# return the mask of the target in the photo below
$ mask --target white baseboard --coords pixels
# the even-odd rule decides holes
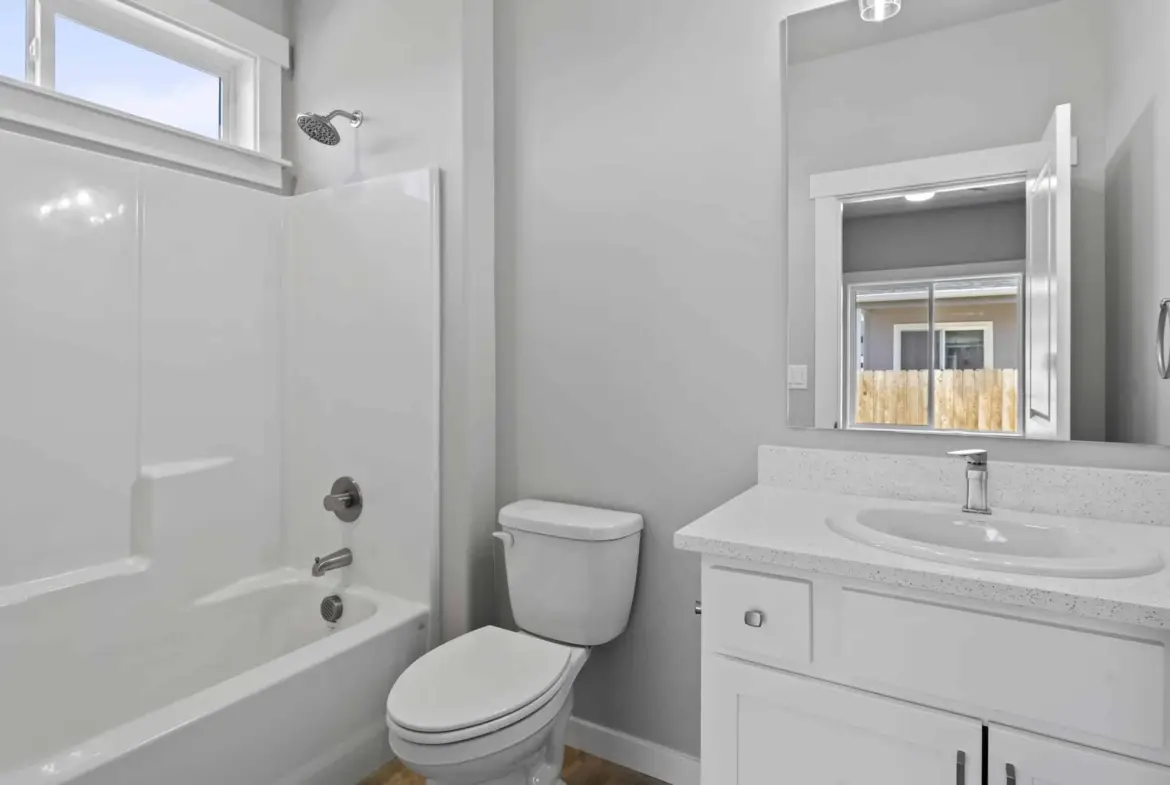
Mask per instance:
[[[700,769],[698,759],[655,743],[574,717],[570,721],[567,733],[567,745],[572,747],[673,785],[700,785]]]

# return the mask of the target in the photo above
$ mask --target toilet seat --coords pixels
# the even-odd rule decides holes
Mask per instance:
[[[387,698],[387,722],[396,737],[424,746],[453,744],[476,739],[518,724],[568,693],[588,651],[548,641],[528,635],[487,626],[453,640],[422,656],[401,675]]]

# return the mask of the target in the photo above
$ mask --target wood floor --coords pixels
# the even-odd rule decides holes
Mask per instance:
[[[658,780],[629,770],[572,748],[566,748],[563,777],[567,785],[666,785]],[[387,765],[362,781],[359,785],[424,785],[424,779],[408,771],[400,764],[396,762]]]

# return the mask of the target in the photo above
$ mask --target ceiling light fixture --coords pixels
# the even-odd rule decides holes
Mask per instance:
[[[926,202],[931,200],[936,197],[936,192],[932,191],[928,192],[922,192],[907,194],[904,197],[906,201],[916,203]]]
[[[902,0],[859,0],[860,13],[863,21],[879,23],[892,18],[901,11]]]

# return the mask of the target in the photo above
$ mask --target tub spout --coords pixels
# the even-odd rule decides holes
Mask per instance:
[[[327,572],[351,565],[353,561],[353,556],[352,551],[348,548],[343,548],[339,550],[322,557],[315,557],[311,572],[314,577],[321,577]]]

